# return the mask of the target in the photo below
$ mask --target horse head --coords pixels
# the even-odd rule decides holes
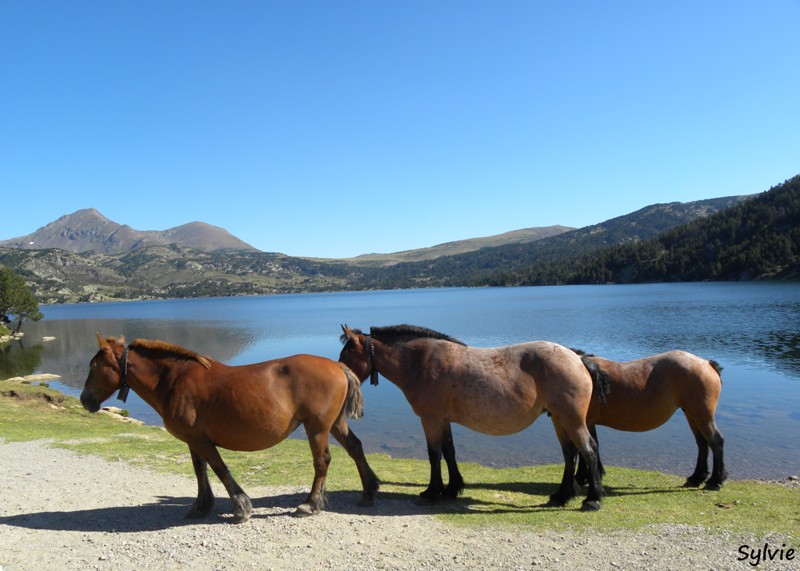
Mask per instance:
[[[377,384],[377,371],[374,365],[374,352],[371,341],[370,336],[365,334],[360,329],[352,329],[345,325],[341,325],[343,332],[340,338],[344,346],[339,356],[339,362],[344,364],[355,373],[361,383],[368,377],[372,378],[372,384]]]
[[[120,364],[125,348],[125,339],[123,335],[118,338],[102,338],[98,332],[97,336],[99,350],[90,362],[89,371],[80,399],[83,406],[88,412],[97,412],[102,402],[109,398],[122,384],[124,367]]]

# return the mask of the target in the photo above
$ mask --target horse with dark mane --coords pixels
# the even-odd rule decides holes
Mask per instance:
[[[684,484],[688,487],[697,487],[705,482],[705,489],[718,490],[727,477],[723,455],[724,439],[716,425],[715,414],[722,386],[721,375],[722,369],[716,361],[705,359],[684,351],[671,351],[628,362],[618,362],[577,351],[583,358],[593,360],[607,378],[610,387],[607,402],[603,403],[597,398],[593,398],[587,418],[589,429],[597,442],[596,424],[623,431],[641,432],[658,428],[671,418],[678,408],[683,410],[698,447],[696,467]],[[585,466],[579,462],[578,483],[585,483],[588,479]],[[713,454],[713,469],[709,478],[708,461],[709,447]],[[602,477],[604,470],[600,463],[599,468]]]
[[[470,347],[451,337],[428,329],[406,325],[388,327],[372,327],[368,333],[342,325],[344,346],[338,358],[363,381],[369,376],[376,385],[379,373],[399,387],[421,420],[427,444],[430,467],[430,484],[421,494],[422,501],[432,502],[441,497],[454,499],[463,489],[464,483],[456,462],[451,427],[453,422],[486,434],[506,435],[522,431],[546,411],[550,414],[565,459],[565,470],[560,487],[550,498],[549,505],[563,506],[581,490],[573,480],[577,454],[587,462],[590,485],[582,510],[596,510],[604,493],[599,478],[597,448],[585,421],[594,389],[593,378],[579,356],[570,350],[555,343],[540,341],[489,349]],[[449,484],[444,486],[441,470],[442,455],[449,471]]]
[[[228,366],[179,346],[156,340],[137,339],[126,346],[124,337],[103,339],[98,333],[99,350],[90,363],[90,370],[80,399],[85,409],[93,413],[117,389],[123,401],[130,387],[162,417],[166,430],[188,445],[198,485],[198,495],[187,516],[194,518],[203,517],[211,511],[215,501],[206,470],[209,464],[231,497],[235,523],[247,521],[252,513],[252,502],[235,480],[218,452],[217,447],[240,451],[262,450],[278,444],[302,424],[305,429],[313,456],[314,478],[309,497],[294,511],[296,516],[313,515],[323,510],[325,482],[331,457],[328,444],[329,433],[333,435],[355,462],[364,488],[360,505],[372,505],[379,484],[364,455],[361,443],[347,425],[345,417],[358,418],[363,414],[363,401],[359,380],[343,365],[326,358],[310,355],[298,355],[250,365]]]

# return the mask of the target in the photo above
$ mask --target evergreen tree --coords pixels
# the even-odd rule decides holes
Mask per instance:
[[[12,321],[12,317],[18,321],[14,332],[19,332],[23,321],[39,321],[43,316],[39,309],[37,300],[21,276],[17,275],[9,268],[2,266],[0,270],[0,323],[7,324]]]

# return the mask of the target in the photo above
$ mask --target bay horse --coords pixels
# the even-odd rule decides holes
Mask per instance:
[[[207,516],[215,501],[208,477],[208,464],[224,485],[232,500],[234,523],[247,522],[252,512],[251,500],[234,479],[216,447],[240,451],[262,450],[278,444],[302,424],[307,434],[313,459],[314,477],[309,497],[293,512],[295,516],[313,515],[324,509],[326,476],[331,457],[328,444],[329,432],[343,446],[357,466],[364,491],[358,505],[371,506],[380,483],[367,463],[360,441],[347,425],[345,417],[357,418],[363,414],[363,400],[359,380],[343,365],[326,358],[310,355],[298,355],[255,364],[229,366],[179,346],[158,340],[137,339],[126,346],[124,337],[103,339],[98,332],[99,350],[90,363],[89,372],[80,400],[86,410],[96,413],[102,402],[119,389],[122,401],[131,388],[160,415],[168,432],[188,445],[198,486],[198,494],[186,517],[193,518]]]
[[[574,480],[576,457],[580,454],[589,468],[589,490],[581,509],[586,511],[599,509],[599,501],[604,494],[598,470],[598,452],[585,421],[594,388],[593,378],[579,356],[569,349],[551,342],[539,341],[488,349],[471,347],[449,336],[424,328],[408,325],[371,328],[369,334],[343,325],[342,341],[344,345],[339,358],[362,382],[369,376],[376,385],[379,373],[401,389],[416,415],[420,417],[426,441],[430,466],[430,483],[420,495],[420,502],[429,503],[441,498],[454,499],[463,490],[464,482],[457,466],[451,428],[453,422],[482,433],[493,435],[509,435],[520,431],[531,425],[544,411],[550,414],[565,460],[564,476],[558,490],[550,496],[548,505],[563,506],[581,490]],[[442,455],[448,468],[449,482],[444,486],[441,469]]]
[[[716,361],[708,360],[684,351],[675,350],[627,362],[617,362],[575,350],[585,358],[592,359],[606,376],[609,384],[609,395],[605,404],[597,398],[592,399],[586,422],[596,442],[596,424],[623,431],[642,432],[658,428],[671,418],[678,408],[683,410],[697,444],[698,453],[695,471],[687,478],[684,487],[697,487],[705,482],[705,489],[718,491],[728,475],[724,465],[723,451],[724,439],[716,425],[715,414],[722,387],[721,374],[722,369]],[[579,463],[578,484],[587,482],[586,467]],[[709,447],[713,454],[713,469],[709,479],[708,462]],[[599,469],[602,477],[604,470],[600,462]]]

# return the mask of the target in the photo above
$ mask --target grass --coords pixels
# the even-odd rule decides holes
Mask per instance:
[[[645,530],[652,524],[698,525],[709,531],[726,531],[758,537],[781,535],[789,542],[796,538],[800,523],[800,489],[753,481],[729,481],[719,493],[681,487],[684,479],[652,471],[610,467],[604,482],[608,494],[599,513],[581,513],[579,498],[564,508],[549,508],[542,506],[561,478],[561,465],[497,469],[464,462],[461,467],[467,487],[459,500],[438,505],[438,517],[456,525],[501,527],[532,530]],[[159,427],[131,425],[101,414],[91,415],[83,410],[79,402],[45,386],[0,382],[0,437],[7,441],[50,440],[53,446],[178,474],[194,478],[187,447]],[[307,442],[290,439],[271,449],[254,453],[221,451],[232,472],[243,487],[279,485],[310,486],[312,471]],[[383,482],[379,498],[413,501],[427,483],[429,470],[427,461],[394,459],[384,454],[371,454],[367,459]],[[327,485],[330,492],[361,489],[355,466],[339,446],[332,446],[333,459]]]

